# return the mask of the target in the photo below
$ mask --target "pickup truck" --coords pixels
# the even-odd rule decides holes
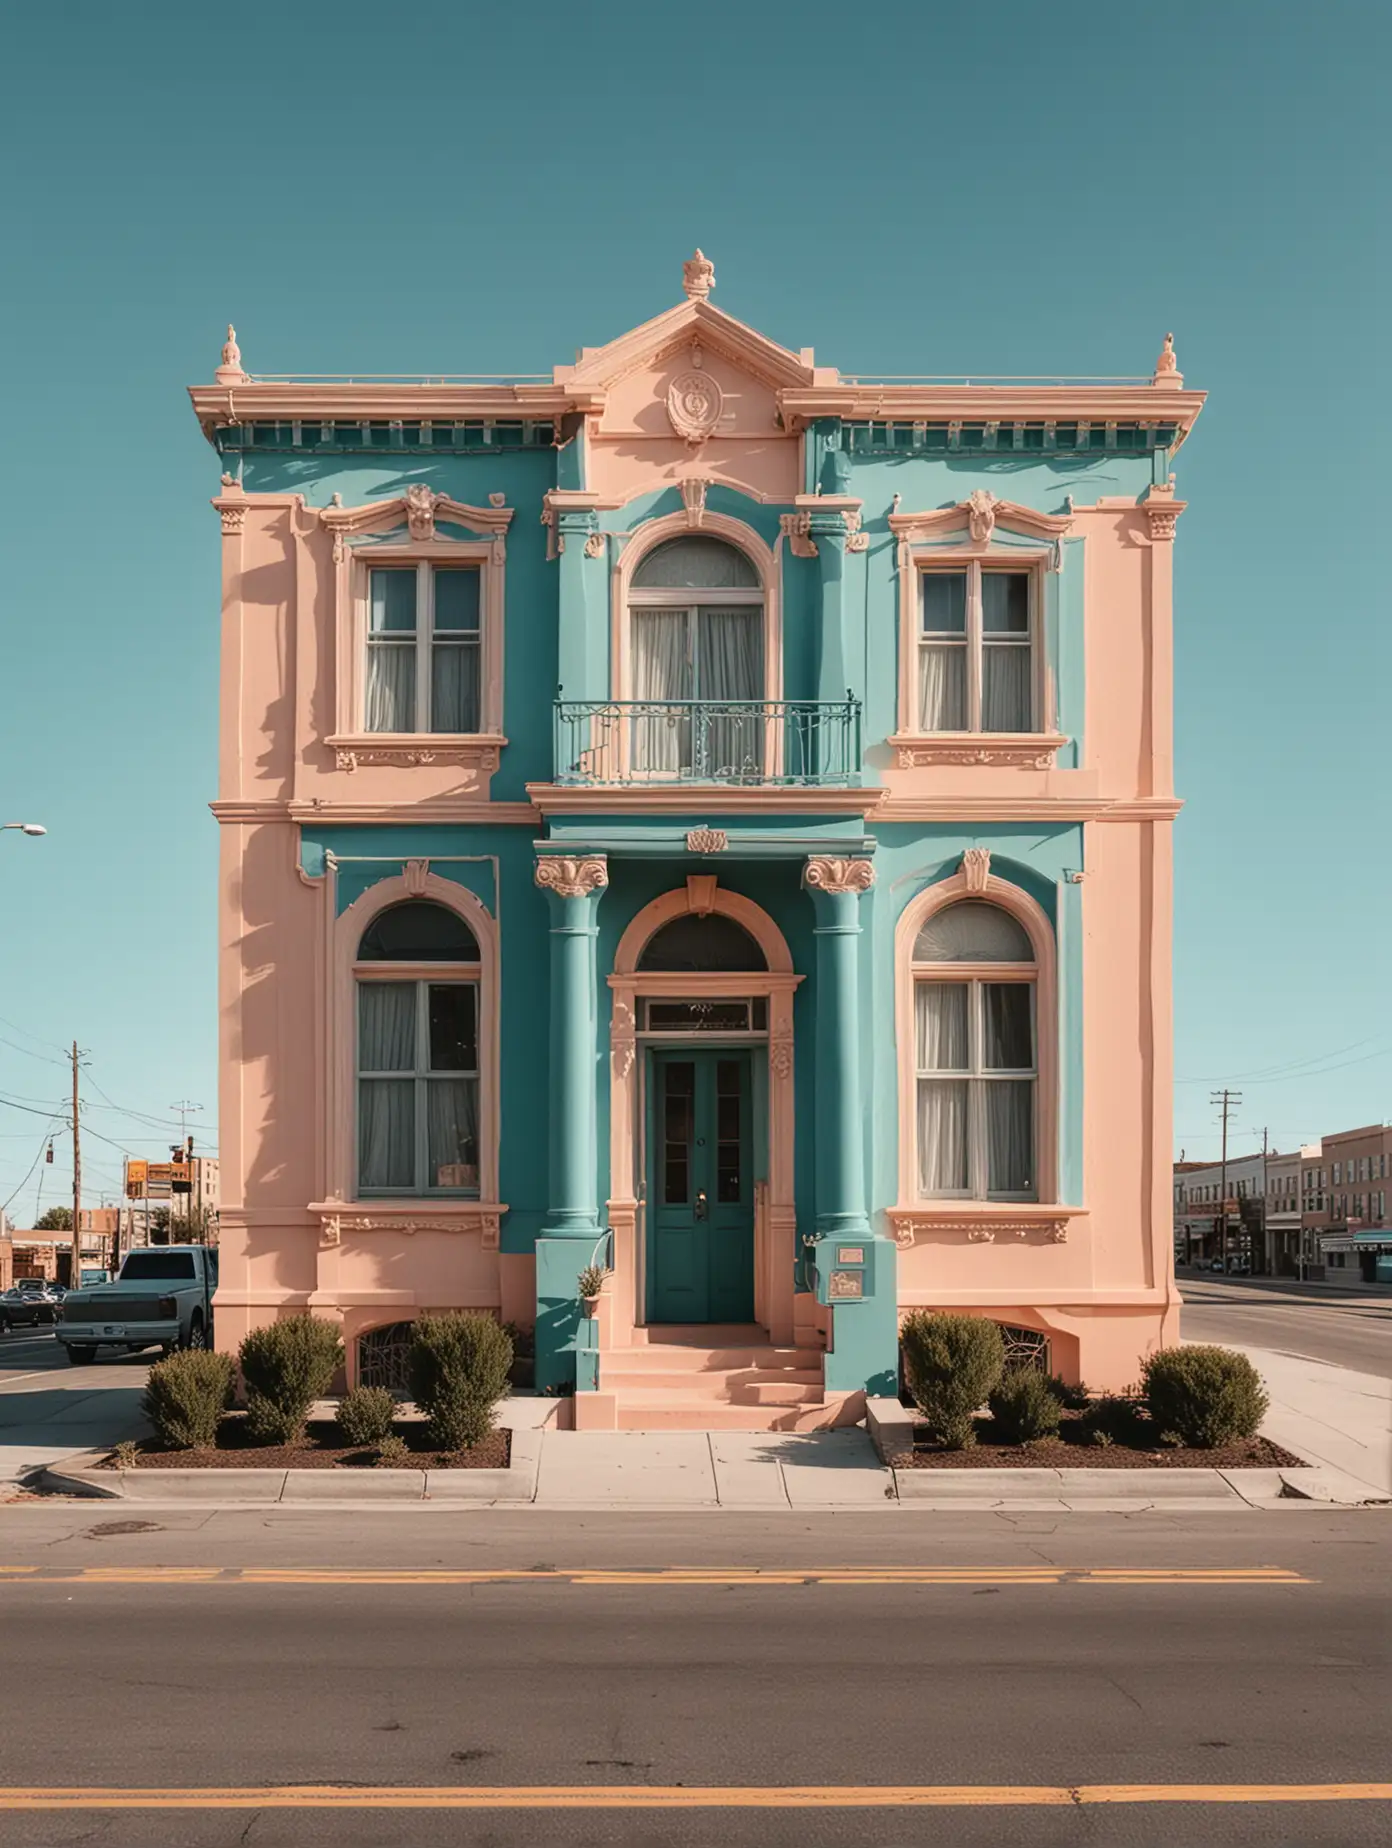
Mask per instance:
[[[213,1299],[217,1284],[218,1252],[205,1246],[170,1246],[135,1249],[128,1254],[117,1278],[109,1283],[69,1292],[62,1303],[55,1332],[71,1364],[91,1364],[102,1345],[134,1351],[157,1344],[167,1354],[175,1348],[204,1348],[212,1344]]]

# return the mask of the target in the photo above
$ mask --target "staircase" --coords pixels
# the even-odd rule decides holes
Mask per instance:
[[[821,1347],[774,1347],[760,1327],[664,1326],[635,1330],[635,1345],[602,1352],[599,1394],[614,1403],[614,1429],[655,1430],[807,1431],[836,1423],[841,1402],[826,1402]]]

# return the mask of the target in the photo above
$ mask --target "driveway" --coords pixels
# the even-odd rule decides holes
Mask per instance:
[[[154,1351],[133,1356],[112,1354],[109,1360],[81,1368],[71,1367],[53,1334],[46,1331],[15,1331],[0,1337],[0,1494],[34,1468],[87,1449],[139,1435],[146,1427],[138,1406]]]

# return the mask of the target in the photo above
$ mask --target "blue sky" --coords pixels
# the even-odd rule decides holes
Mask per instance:
[[[0,675],[0,817],[47,823],[47,840],[0,835],[0,1098],[0,1196],[20,1223],[68,1190],[69,1140],[23,1181],[65,1091],[61,1047],[75,1037],[91,1056],[90,1197],[116,1186],[122,1149],[157,1155],[175,1098],[200,1100],[199,1137],[215,1138],[215,765],[217,584],[216,461],[195,427],[182,388],[209,377],[229,317],[252,371],[539,371],[677,300],[680,261],[698,242],[716,260],[721,306],[846,372],[1144,373],[1171,327],[1187,382],[1213,394],[1178,471],[1187,501],[1177,561],[1177,983],[1177,1146],[1216,1153],[1208,1089],[1236,1077],[1246,1097],[1236,1128],[1267,1124],[1278,1146],[1391,1114],[1392,981],[1385,727],[1389,665],[1386,580],[1376,551],[1387,369],[1387,7],[1273,0],[1080,10],[1000,1],[985,11],[922,1],[853,13],[819,0],[504,8],[423,0],[403,12],[341,0],[332,8],[55,1],[8,12],[0,88],[1,226],[10,276],[0,304],[0,525],[5,587]]]

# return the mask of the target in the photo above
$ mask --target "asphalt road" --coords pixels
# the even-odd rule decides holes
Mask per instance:
[[[1260,1346],[1323,1361],[1384,1378],[1392,1378],[1392,1293],[1344,1291],[1283,1280],[1241,1279],[1180,1272],[1179,1283],[1184,1302],[1180,1333],[1187,1340]]]
[[[129,1510],[53,1503],[0,1507],[0,1635],[9,1672],[0,1679],[0,1842],[268,1848],[275,1844],[723,1844],[722,1848],[908,1844],[1371,1844],[1389,1839],[1392,1801],[1078,1804],[1073,1787],[1392,1784],[1392,1630],[1387,1605],[1392,1519],[1377,1511],[1147,1517],[818,1516],[446,1514],[156,1511],[129,1533]],[[344,1570],[784,1567],[812,1578],[791,1584],[503,1582],[490,1584],[323,1582]],[[12,1810],[15,1788],[224,1787],[245,1794],[245,1808]],[[531,1808],[367,1808],[378,1788],[611,1788],[605,1807]],[[1048,1568],[1282,1568],[1304,1582],[1019,1582],[1008,1574]],[[851,1808],[843,1790],[879,1786],[988,1788],[997,1802],[932,1808]],[[150,1581],[152,1567],[308,1571],[302,1583]],[[273,1787],[342,1785],[351,1808],[276,1807]],[[971,1584],[884,1582],[889,1568],[977,1567]],[[832,1794],[827,1807],[766,1807],[767,1793],[793,1784]],[[732,1807],[695,1808],[691,1791],[717,1785],[753,1791]],[[871,1583],[820,1583],[817,1568],[863,1567]],[[1003,1788],[1063,1792],[1049,1803],[1000,1804]]]
[[[139,1404],[149,1364],[157,1355],[156,1349],[132,1356],[113,1349],[101,1349],[96,1365],[72,1368],[51,1331],[22,1329],[0,1336],[0,1490],[33,1466],[93,1445],[113,1443],[140,1430]]]

